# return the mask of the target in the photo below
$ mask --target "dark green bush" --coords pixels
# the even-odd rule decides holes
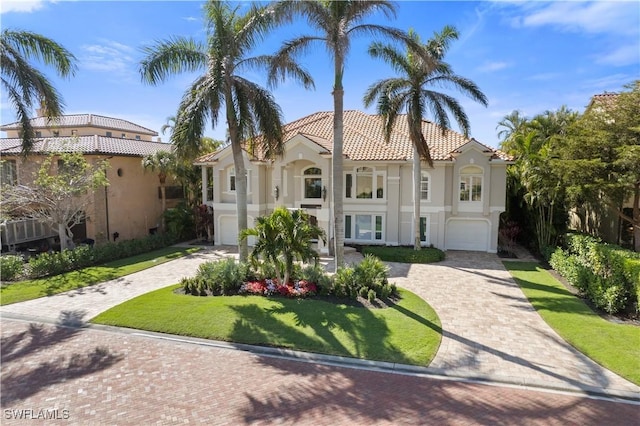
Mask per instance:
[[[615,313],[627,310],[633,310],[640,312],[638,301],[640,297],[640,254],[626,250],[614,245],[604,243],[595,237],[581,234],[567,234],[566,239],[567,250],[556,250],[552,255],[550,261],[551,266],[577,288],[599,308],[609,313]]]
[[[24,262],[21,256],[13,255],[2,255],[0,258],[0,278],[3,282],[8,281],[13,281],[17,279],[22,276],[24,269]]]
[[[30,259],[25,271],[29,279],[55,275],[79,269],[145,253],[168,246],[176,242],[175,236],[166,235],[151,235],[142,239],[128,240],[117,242],[110,242],[96,247],[80,246],[72,250],[65,250],[61,252],[52,252],[42,253],[36,257]]]
[[[310,283],[315,283],[317,288],[317,293],[321,295],[327,295],[330,293],[332,286],[332,280],[331,276],[326,273],[321,265],[317,264],[313,265],[308,265],[303,268],[300,273],[299,278],[306,281]]]

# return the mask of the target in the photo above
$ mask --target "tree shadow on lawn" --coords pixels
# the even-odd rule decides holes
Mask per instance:
[[[76,290],[91,286],[103,282],[119,278],[122,269],[113,267],[115,268],[102,269],[90,268],[78,270],[50,277],[43,278],[45,285],[41,292],[42,296],[51,296],[64,291]]]
[[[413,363],[402,352],[387,341],[390,331],[385,320],[372,314],[371,309],[338,305],[327,302],[304,299],[278,299],[278,306],[268,310],[264,310],[254,305],[232,307],[243,318],[236,322],[230,338],[238,342],[264,345],[276,341],[278,346],[319,353],[350,357],[402,363]],[[351,336],[353,347],[347,347],[333,332],[341,332]],[[289,325],[277,317],[293,315],[295,326]],[[316,337],[308,335],[301,331],[301,327],[310,327]]]
[[[522,395],[525,391],[475,384],[438,380],[421,377],[328,366],[319,364],[297,362],[269,357],[260,357],[259,361],[265,368],[277,370],[283,377],[292,376],[296,379],[293,384],[266,392],[245,392],[248,403],[244,417],[246,423],[281,423],[292,424],[317,420],[317,424],[327,424],[333,413],[359,424],[374,424],[380,422],[395,424],[512,424],[556,422],[560,419],[571,419],[577,423],[604,424],[610,422],[621,424],[633,424],[635,406],[609,403],[586,404],[582,397],[564,397],[561,403],[546,394],[532,392]]]
[[[49,354],[54,351],[54,347],[72,339],[80,333],[81,329],[73,327],[57,326],[48,326],[32,323],[27,330],[14,334],[3,336],[0,343],[2,347],[1,359],[2,363],[2,392],[0,396],[0,406],[5,407],[14,402],[23,400],[52,385],[83,376],[108,368],[123,359],[122,355],[111,353],[108,348],[98,346],[83,353],[78,352],[59,355],[54,359],[40,362],[36,365],[39,355],[45,352]]]

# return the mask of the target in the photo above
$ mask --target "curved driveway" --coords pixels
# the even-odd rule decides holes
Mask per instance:
[[[435,309],[441,319],[443,330],[442,344],[434,360],[426,371],[436,374],[534,386],[540,386],[563,389],[632,394],[640,399],[640,388],[601,367],[565,343],[537,314],[496,255],[484,253],[451,251],[444,262],[427,265],[414,265],[391,263],[390,281],[419,295]],[[61,294],[1,307],[0,315],[67,324],[81,323],[109,308],[141,294],[178,282],[181,277],[193,275],[201,262],[225,256],[234,256],[233,249],[216,247],[105,283]],[[347,255],[347,262],[355,262],[362,257],[355,253]]]

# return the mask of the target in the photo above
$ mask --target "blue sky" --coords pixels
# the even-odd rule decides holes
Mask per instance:
[[[593,94],[623,90],[623,86],[640,77],[640,7],[638,1],[608,2],[517,2],[399,1],[397,19],[389,21],[377,16],[373,21],[407,30],[413,27],[424,41],[447,24],[455,26],[462,36],[451,47],[447,57],[455,72],[476,82],[490,100],[488,108],[480,106],[453,92],[460,100],[471,120],[471,136],[490,146],[498,146],[496,124],[507,114],[516,109],[528,116],[564,106],[582,112]],[[60,42],[77,57],[79,70],[71,80],[60,80],[49,70],[40,66],[52,79],[64,98],[67,113],[93,113],[126,119],[159,132],[167,117],[174,115],[183,92],[196,75],[179,75],[158,86],[148,86],[141,82],[138,65],[143,55],[140,47],[177,35],[204,39],[201,1],[1,1],[0,27],[34,31]],[[273,91],[287,122],[318,111],[332,110],[332,65],[324,49],[319,44],[316,50],[301,58],[301,63],[311,71],[316,83],[316,91],[308,91],[289,81]],[[361,39],[353,44],[345,75],[345,109],[363,109],[362,96],[368,86],[378,79],[393,76],[393,71],[388,66],[369,57],[365,52],[370,40]],[[283,40],[310,32],[302,22],[282,28],[268,37],[257,53],[274,52]],[[4,94],[0,100],[1,123],[7,123],[16,120]],[[224,140],[224,119],[217,129],[208,128],[205,135]],[[246,76],[256,81],[264,81],[263,76],[256,74]],[[159,135],[166,141],[169,135]]]

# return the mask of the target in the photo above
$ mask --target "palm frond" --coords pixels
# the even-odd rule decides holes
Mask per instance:
[[[146,57],[141,61],[139,70],[143,81],[149,84],[155,85],[166,80],[169,76],[184,72],[194,72],[207,66],[208,58],[204,46],[195,40],[181,37],[175,37],[164,41],[160,41],[153,45],[143,47],[142,50]]]

